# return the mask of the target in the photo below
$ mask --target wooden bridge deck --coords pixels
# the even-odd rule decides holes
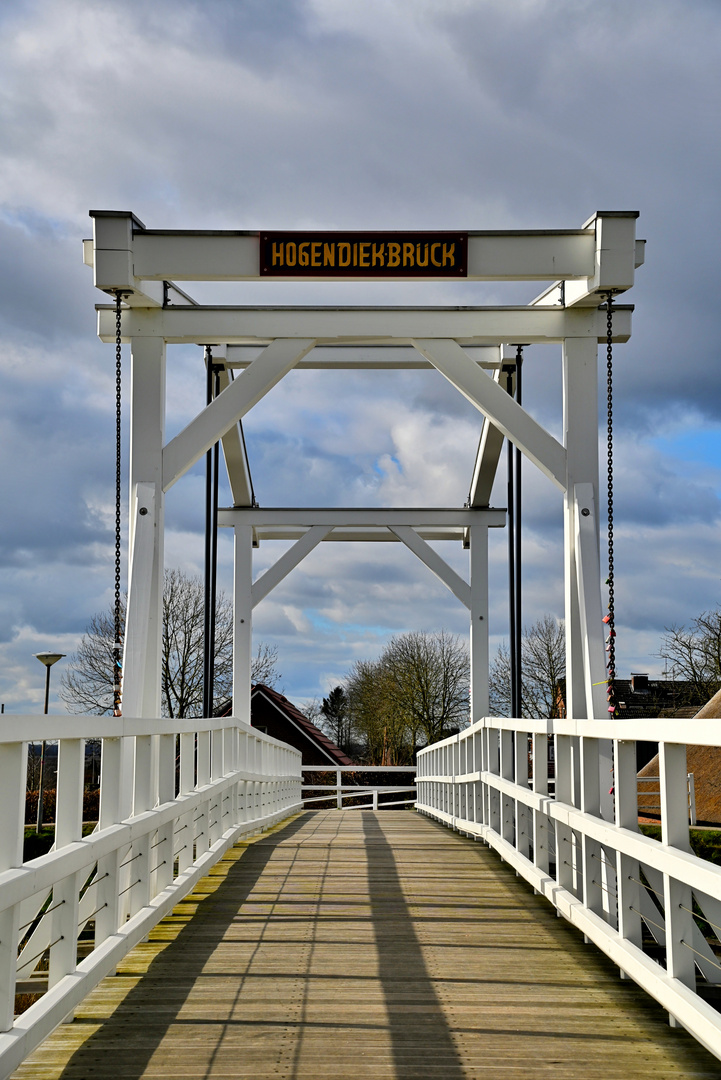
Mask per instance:
[[[63,1025],[14,1075],[17,1080],[166,1077],[312,1080],[518,1078],[544,1075],[575,1080],[698,1077],[721,1078],[721,1065],[684,1032],[669,1028],[664,1012],[591,946],[488,849],[411,812],[324,811],[306,814],[230,851],[199,886],[85,1001],[74,1023]]]

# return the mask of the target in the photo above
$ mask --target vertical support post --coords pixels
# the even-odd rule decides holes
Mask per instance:
[[[21,866],[23,861],[24,820],[25,812],[25,793],[27,778],[27,743],[4,744],[0,750],[0,790],[2,794],[3,826],[0,832],[0,872]],[[4,974],[0,986],[0,1031],[8,1031],[13,1027],[19,918],[20,905],[14,904],[0,912],[0,971]]]
[[[556,735],[555,760],[555,796],[558,803],[572,804],[572,767],[571,736]],[[572,829],[556,819],[555,823],[556,855],[556,878],[559,884],[570,892],[573,892],[573,850]]]
[[[178,860],[178,873],[182,874],[193,862],[194,825],[193,820],[196,813],[192,810],[183,815],[177,822],[177,830],[174,841],[175,845],[174,854]],[[180,734],[180,761],[179,794],[188,794],[193,791],[195,784],[195,734],[191,732]]]
[[[342,778],[340,769],[336,769],[336,803],[337,809],[342,809],[342,793],[341,786]]]
[[[585,537],[585,566],[581,565],[580,546],[582,526],[577,520],[576,488],[592,505],[585,508],[591,509],[599,507],[598,419],[598,344],[593,338],[566,338],[563,344],[563,411],[564,443],[567,453],[567,486],[564,498],[564,563],[566,654],[566,713],[569,718],[604,718],[603,687],[589,685],[603,680],[605,657],[597,655],[603,639],[598,628],[590,624],[602,609],[600,598],[600,574],[595,568],[600,565],[599,540],[596,527],[593,537]],[[599,743],[600,813],[605,820],[613,820],[614,810],[612,788],[612,747],[609,739]],[[579,596],[579,577],[582,572],[586,587],[583,599]],[[586,679],[586,670],[597,673],[594,677]]]
[[[250,704],[251,682],[252,637],[252,526],[238,524],[234,529],[234,593],[233,670],[233,715],[246,724],[251,723]]]
[[[564,497],[564,565],[566,652],[566,716],[577,719],[592,716],[592,702],[587,702],[584,674],[583,628],[581,618],[578,590],[574,483],[588,483],[593,487],[594,505],[598,506],[598,429],[597,342],[590,338],[566,338],[563,343],[563,415],[564,443],[567,453],[567,487]]]
[[[79,880],[82,872],[74,872],[53,886],[53,905],[49,959],[48,987],[52,988],[61,979],[75,970],[77,959]],[[84,776],[84,739],[67,739],[59,742],[58,765],[56,831],[56,845],[59,849],[80,839],[82,832],[82,799]]]
[[[638,832],[638,798],[636,742],[627,740],[614,742],[615,775],[614,782],[616,823],[618,827]],[[638,860],[618,852],[617,859],[618,928],[619,936],[641,949],[642,943],[642,930]]]
[[[690,853],[687,786],[687,757],[685,744],[659,742],[660,793],[662,834],[662,843]],[[669,977],[678,979],[695,991],[695,967],[694,954],[690,947],[693,940],[692,890],[685,882],[663,873],[667,973]],[[671,1026],[678,1026],[675,1018],[670,1016]]]
[[[604,907],[604,880],[603,861],[604,857],[601,846],[598,842],[590,838],[584,833],[581,838],[582,880],[584,905],[597,914],[602,914]],[[600,801],[598,740],[593,738],[582,736],[580,740],[580,756],[581,810],[587,814],[600,815]]]
[[[121,820],[121,790],[125,779],[122,775],[123,759],[129,739],[119,738],[104,738],[102,743],[99,824],[100,831]],[[119,869],[121,857],[128,849],[123,849],[112,852],[98,861],[97,873],[98,883],[98,904],[100,908],[95,918],[95,943],[96,947],[117,931],[120,921],[120,878],[122,873]]]
[[[152,895],[156,895],[173,881],[174,855],[174,837],[177,818],[160,827],[156,835],[155,846],[151,854],[152,884]],[[172,802],[175,797],[175,780],[176,738],[175,734],[157,736],[158,750],[158,799],[160,804]]]
[[[155,485],[155,532],[149,623],[147,638],[147,658],[141,698],[141,716],[156,717],[161,715],[162,601],[163,590],[164,540],[164,495],[162,487],[162,452],[165,430],[165,343],[162,338],[133,338],[131,352],[130,495],[131,499],[130,530],[130,558],[131,562],[137,522],[133,504],[137,484],[148,483]],[[133,582],[129,581],[129,595]]]
[[[532,822],[530,808],[520,800],[516,800],[516,846],[518,851],[527,858],[529,857],[532,834]],[[515,738],[515,784],[525,788],[529,788],[528,750],[528,732],[516,731]]]
[[[164,494],[162,488],[162,456],[165,428],[165,341],[158,337],[137,337],[132,340],[131,351],[129,570],[124,661],[123,707],[125,714],[148,718],[161,716],[162,621],[164,519]],[[149,782],[149,800],[154,803],[157,793],[157,778],[152,775],[151,745],[149,739],[137,748],[131,739],[124,739],[121,747],[119,812],[121,820],[129,816],[133,807],[134,788],[138,786],[133,779],[134,758],[143,775],[142,786]],[[140,526],[143,536],[138,538],[143,547],[142,557],[135,559],[136,532]],[[134,609],[137,604],[142,625],[135,625]],[[148,505],[140,494],[153,496]],[[144,580],[136,579],[136,573]]]
[[[515,446],[514,491],[515,506],[514,539],[514,549],[515,571],[514,575],[515,593],[515,640],[512,647],[515,651],[515,661],[517,716],[521,717],[523,713],[522,648],[522,478],[522,467],[523,455],[519,448]],[[522,379],[523,347],[518,345],[516,355],[516,400],[519,406],[522,405]]]
[[[548,796],[548,735],[535,732],[532,737],[533,741],[533,789],[535,793]],[[549,870],[549,859],[548,840],[549,836],[548,817],[543,811],[533,809],[533,839],[534,863],[538,869],[547,874]]]
[[[471,720],[472,724],[489,714],[489,644],[488,621],[488,529],[486,525],[479,523],[470,526],[469,533],[470,591],[471,595],[470,614],[470,664]]]
[[[211,774],[210,740],[211,736],[210,731],[202,731],[197,733],[197,789],[205,787],[210,784]],[[195,817],[196,858],[209,847],[209,818],[210,800],[207,796],[198,808],[198,813]]]
[[[500,774],[504,779],[514,781],[514,732],[502,729],[500,733]],[[510,844],[514,844],[515,820],[515,800],[504,793],[501,797],[501,834]]]

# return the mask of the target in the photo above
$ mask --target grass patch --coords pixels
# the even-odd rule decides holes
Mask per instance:
[[[43,826],[39,835],[34,826],[25,826],[24,833],[23,861],[27,862],[48,852],[55,840],[55,827],[54,822]],[[84,837],[92,833],[96,826],[96,822],[84,822],[82,826],[82,836]]]
[[[721,865],[721,830],[705,830],[689,828],[689,836],[692,849],[696,856],[717,865]],[[661,826],[653,824],[640,824],[639,828],[643,834],[661,842]]]

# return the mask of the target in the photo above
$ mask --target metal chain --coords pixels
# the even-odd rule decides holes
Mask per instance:
[[[615,716],[615,595],[614,568],[613,445],[613,295],[610,291],[606,294],[607,304],[606,312],[607,394],[607,470],[608,528],[608,614],[607,618],[608,632],[608,659],[607,692],[609,711]]]
[[[122,654],[122,627],[120,590],[121,568],[121,391],[122,387],[121,376],[122,372],[121,355],[121,307],[122,293],[118,289],[115,293],[115,319],[116,337],[115,341],[116,361],[116,466],[115,489],[115,548],[114,593],[113,696],[113,715],[121,716]]]

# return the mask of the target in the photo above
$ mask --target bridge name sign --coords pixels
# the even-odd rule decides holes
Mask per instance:
[[[458,278],[467,276],[468,234],[455,232],[260,232],[260,277],[381,278]]]

